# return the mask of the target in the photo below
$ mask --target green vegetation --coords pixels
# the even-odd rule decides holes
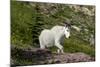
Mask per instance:
[[[76,9],[73,7],[70,6],[75,6],[73,5],[56,4],[38,3],[15,1],[11,1],[11,45],[13,45],[17,47],[18,48],[26,49],[29,48],[39,47],[39,45],[38,36],[39,36],[41,31],[46,28],[49,29],[54,26],[57,25],[61,25],[63,21],[68,20],[66,21],[70,21],[74,24],[82,29],[81,32],[78,32],[72,29],[71,32],[71,38],[67,39],[65,39],[64,47],[64,51],[67,52],[83,52],[91,56],[95,57],[95,48],[90,46],[89,43],[89,38],[91,34],[95,35],[95,15],[93,15],[91,17],[91,13],[93,14],[92,12],[93,8],[96,8],[93,6],[81,6],[83,5],[77,6],[75,5],[78,9]],[[87,13],[87,15],[83,10],[83,12],[79,9],[84,7],[89,9],[88,10],[91,12],[90,14]],[[27,63],[31,64],[31,60],[30,62],[26,60],[22,60],[18,61],[16,57],[16,63]],[[57,48],[55,48],[51,50],[55,50]],[[86,29],[88,30],[87,32],[85,31]],[[24,61],[26,62],[23,62]]]

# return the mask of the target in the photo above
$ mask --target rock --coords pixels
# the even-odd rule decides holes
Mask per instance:
[[[55,55],[54,58],[55,59],[61,63],[72,63],[75,62],[73,63],[78,62],[82,62],[93,61],[92,57],[90,57],[90,56],[83,53],[65,53],[67,54],[59,55]]]
[[[54,63],[60,63],[62,62],[58,59],[56,59],[55,58]]]
[[[90,40],[90,45],[93,46],[95,45],[95,38],[93,34],[91,34],[90,37],[89,42]]]
[[[33,65],[44,64],[49,64],[64,63],[70,63],[81,62],[85,62],[89,61],[87,62],[93,61],[96,59],[94,58],[89,56],[89,55],[82,53],[68,53],[60,54],[52,53],[50,50],[46,49],[35,48],[33,49],[27,50],[23,49],[25,50],[18,48],[17,48],[13,46],[14,47],[10,47],[12,48],[11,51],[12,52],[11,55],[11,65],[21,65],[19,64],[18,64],[14,61],[17,59],[22,60],[26,60],[30,62],[33,62]]]

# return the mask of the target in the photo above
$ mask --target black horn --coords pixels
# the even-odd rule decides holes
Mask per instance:
[[[65,21],[63,22],[66,27],[71,27],[71,23]]]

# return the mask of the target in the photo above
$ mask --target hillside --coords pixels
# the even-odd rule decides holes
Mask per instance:
[[[80,28],[82,30],[79,32],[75,31],[77,30],[71,29],[71,37],[69,39],[65,39],[64,46],[64,51],[67,53],[72,53],[81,52],[86,54],[92,57],[95,57],[95,44],[93,43],[92,47],[90,44],[90,43],[94,42],[95,39],[95,6],[81,5],[62,4],[48,3],[37,3],[27,2],[11,1],[11,45],[15,46],[16,48],[20,48],[25,50],[30,49],[39,48],[39,44],[38,37],[43,29],[49,29],[56,25],[62,25],[63,20],[64,21],[68,21],[72,23],[76,26]],[[15,62],[19,63],[23,61],[23,64],[27,62],[31,63],[33,61],[22,60],[18,60]],[[56,48],[57,47],[54,47],[49,49],[53,51],[51,52],[55,52]],[[14,55],[10,56],[15,60],[17,59]],[[91,40],[91,35],[94,36],[92,38]],[[17,51],[16,49],[15,52]],[[19,56],[20,58],[20,55]]]

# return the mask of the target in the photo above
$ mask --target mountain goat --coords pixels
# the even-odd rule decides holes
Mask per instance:
[[[57,52],[60,53],[64,53],[63,48],[63,44],[62,46],[64,39],[64,37],[69,38],[70,34],[70,27],[67,23],[66,26],[57,26],[59,25],[55,26],[49,30],[50,29],[44,29],[41,33],[39,37],[40,47],[42,49],[46,49],[44,48],[49,47],[56,46],[58,48]]]

